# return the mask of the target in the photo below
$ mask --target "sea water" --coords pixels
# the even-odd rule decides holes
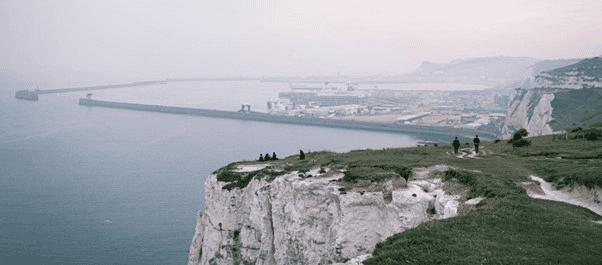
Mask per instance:
[[[389,133],[235,120],[80,106],[77,100],[88,92],[40,95],[38,102],[14,99],[14,89],[0,88],[0,264],[187,264],[190,243],[194,234],[196,212],[204,207],[203,183],[209,173],[234,161],[257,159],[262,154],[275,152],[280,157],[298,154],[299,150],[310,151],[327,150],[342,152],[356,149],[415,146],[420,139],[413,136]],[[186,82],[155,86],[93,91],[93,98],[126,102],[231,110],[238,110],[241,104],[250,103],[253,110],[264,111],[267,99],[277,99],[277,93],[287,91],[290,85],[283,83],[263,83],[256,81],[232,82]]]

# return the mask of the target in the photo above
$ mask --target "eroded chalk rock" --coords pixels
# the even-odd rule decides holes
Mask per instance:
[[[347,259],[358,260],[372,253],[376,244],[395,234],[417,226],[426,221],[456,216],[458,204],[454,196],[446,195],[441,189],[442,183],[440,178],[431,178],[435,172],[447,170],[447,166],[441,165],[422,170],[419,180],[409,181],[406,188],[398,188],[392,191],[392,201],[386,204],[382,192],[348,192],[342,195],[335,180],[344,177],[341,173],[328,177],[315,177],[320,173],[311,171],[313,178],[302,178],[295,172],[280,176],[270,182],[254,179],[243,189],[234,189],[230,191],[221,188],[227,183],[217,181],[217,175],[210,175],[205,182],[205,211],[197,215],[197,223],[195,235],[190,248],[189,264],[229,264],[249,262],[259,265],[264,264],[333,264]],[[437,208],[435,214],[429,212],[433,207]]]

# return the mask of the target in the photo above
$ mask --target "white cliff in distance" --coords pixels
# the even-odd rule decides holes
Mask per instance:
[[[591,59],[579,60],[564,60],[540,62],[529,69],[527,75],[519,88],[514,90],[508,107],[505,126],[502,130],[503,138],[509,138],[516,129],[525,128],[529,132],[529,136],[535,136],[551,134],[557,131],[564,131],[571,128],[595,126],[602,125],[602,74],[602,58],[596,57]]]

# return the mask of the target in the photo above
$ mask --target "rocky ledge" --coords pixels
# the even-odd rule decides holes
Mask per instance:
[[[462,195],[446,195],[446,185],[441,180],[441,173],[448,170],[450,166],[438,165],[428,168],[415,168],[408,180],[382,182],[383,188],[392,192],[392,198],[386,200],[382,192],[372,192],[341,189],[338,180],[344,177],[342,171],[331,172],[317,168],[304,173],[295,171],[270,180],[254,178],[245,188],[222,189],[227,183],[218,181],[216,174],[209,175],[205,183],[205,211],[198,213],[196,230],[189,253],[189,264],[334,264],[343,262],[354,264],[369,258],[376,244],[395,234],[433,219],[443,219],[456,216]],[[237,165],[237,171],[256,171],[270,164]],[[466,201],[466,205],[479,203],[474,200]]]

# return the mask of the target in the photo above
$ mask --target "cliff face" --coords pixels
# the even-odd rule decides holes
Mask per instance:
[[[585,59],[569,65],[573,60],[545,61],[530,68],[531,75],[523,81],[521,87],[513,91],[507,113],[506,124],[502,131],[504,137],[509,138],[516,129],[526,128],[530,136],[536,136],[550,134],[554,132],[577,127],[602,126],[602,58],[597,58]],[[552,69],[550,68],[560,66],[559,68]]]
[[[545,135],[553,133],[553,129],[550,127],[549,123],[553,120],[552,115],[553,110],[550,103],[554,100],[554,91],[541,89],[515,89],[511,95],[512,100],[509,105],[506,121],[506,125],[502,130],[502,135],[506,138],[510,138],[513,132],[521,128],[526,128],[530,136]]]
[[[602,87],[602,58],[596,56],[595,58],[587,59],[580,61],[577,63],[562,67],[547,71],[541,72],[533,81],[532,87],[539,88],[553,88],[576,89],[597,87],[598,88]]]
[[[385,202],[382,192],[367,192],[363,193],[351,192],[342,195],[336,181],[343,177],[343,173],[323,177],[316,170],[308,173],[315,177],[304,178],[296,171],[276,178],[272,181],[254,179],[243,189],[233,189],[229,191],[221,188],[227,183],[217,181],[215,174],[209,176],[205,183],[205,211],[197,215],[197,225],[189,256],[189,264],[327,264],[339,262],[372,252],[376,244],[395,234],[430,220],[448,218],[456,215],[458,206],[457,197],[447,195],[440,189],[442,183],[440,178],[433,177],[433,173],[446,171],[449,167],[441,165],[417,172],[413,180],[408,182],[406,187],[394,187],[390,181],[385,184],[390,189],[394,189],[390,203]],[[434,208],[436,213],[428,212],[429,207]]]

